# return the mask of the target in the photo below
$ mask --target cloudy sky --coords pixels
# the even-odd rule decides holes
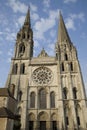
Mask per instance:
[[[52,56],[54,55],[54,46],[57,40],[58,26],[58,14],[59,10],[61,10],[64,20],[70,36],[71,40],[76,47],[78,52],[78,55],[81,67],[85,85],[85,86],[87,90],[87,6],[87,0],[0,0],[0,87],[4,87],[10,67],[11,59],[14,53],[14,47],[16,39],[16,35],[19,30],[23,24],[28,7],[30,6],[31,14],[31,25],[33,30],[34,36],[34,56],[37,56],[42,48],[44,47],[47,52],[49,52],[48,54]]]

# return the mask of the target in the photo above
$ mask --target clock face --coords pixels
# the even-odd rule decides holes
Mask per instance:
[[[35,70],[34,71],[32,77],[33,77],[33,81],[37,84],[41,85],[45,85],[49,84],[52,80],[53,76],[52,72],[49,68],[45,67],[40,67]]]

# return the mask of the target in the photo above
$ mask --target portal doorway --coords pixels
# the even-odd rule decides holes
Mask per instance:
[[[40,130],[46,130],[46,121],[40,121]]]
[[[29,130],[33,130],[34,122],[33,121],[29,121]]]

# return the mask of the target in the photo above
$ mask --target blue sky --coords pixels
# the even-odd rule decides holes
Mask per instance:
[[[58,14],[59,10],[61,10],[64,20],[70,36],[71,40],[76,47],[78,52],[78,56],[80,63],[83,76],[86,89],[87,91],[87,6],[87,0],[0,0],[0,87],[4,87],[10,67],[11,59],[14,53],[14,48],[16,40],[16,35],[19,30],[23,24],[28,7],[30,4],[31,14],[31,25],[33,30],[34,36],[34,56],[37,56],[40,52],[43,47],[44,47],[47,52],[49,52],[48,54],[53,56],[54,54],[54,46],[57,40],[58,26]]]

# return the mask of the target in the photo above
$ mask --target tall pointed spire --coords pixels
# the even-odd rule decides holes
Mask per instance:
[[[58,42],[60,43],[64,41],[70,42],[71,43],[70,37],[69,36],[64,22],[61,12],[59,12],[59,20],[58,33]]]
[[[29,7],[25,18],[24,25],[28,25],[31,26],[30,19],[30,7]]]

